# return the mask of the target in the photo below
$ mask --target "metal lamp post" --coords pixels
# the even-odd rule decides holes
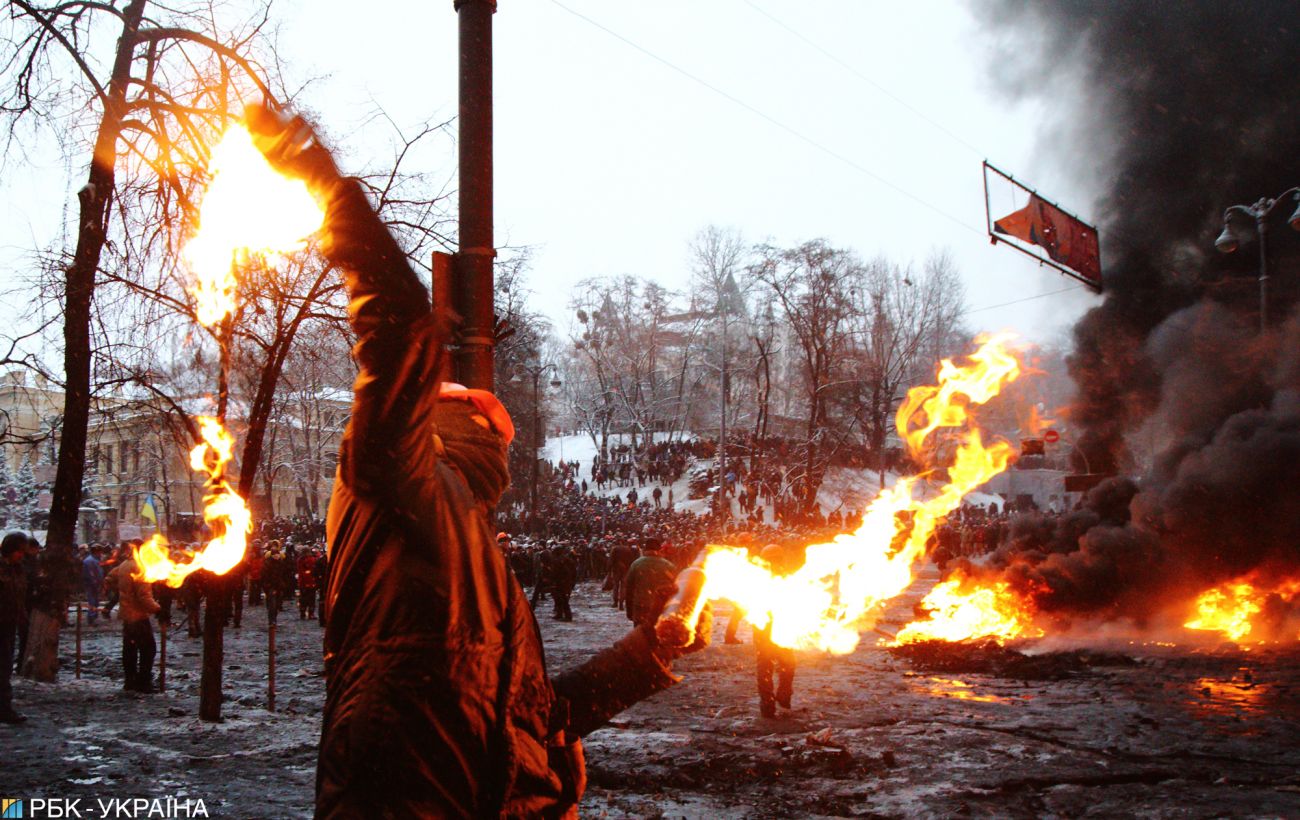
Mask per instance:
[[[540,419],[540,400],[541,396],[540,383],[542,374],[549,370],[557,370],[556,365],[549,362],[545,364],[521,364],[522,369],[533,377],[533,412],[535,452],[532,461],[530,488],[530,529],[536,526],[538,491],[538,463],[540,459],[540,448],[542,443]],[[552,387],[558,388],[562,383],[558,378],[554,378],[550,383]]]
[[[1225,210],[1223,231],[1215,241],[1215,246],[1221,253],[1232,253],[1240,247],[1240,239],[1231,224],[1231,219],[1235,214],[1252,218],[1255,222],[1258,238],[1260,265],[1258,278],[1260,290],[1260,333],[1266,332],[1268,323],[1267,314],[1267,286],[1268,280],[1266,246],[1267,220],[1275,208],[1290,195],[1298,204],[1295,211],[1287,221],[1294,230],[1300,231],[1300,187],[1293,187],[1274,198],[1263,197],[1251,205],[1232,205]]]

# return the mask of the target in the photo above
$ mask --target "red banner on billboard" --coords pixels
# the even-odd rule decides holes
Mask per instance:
[[[995,241],[1018,240],[1009,244],[1079,280],[1100,293],[1102,286],[1099,239],[1095,228],[1043,198],[1011,177],[985,163],[986,204],[991,208],[988,172],[992,171],[1000,178],[1010,197],[1027,203],[995,220],[989,213],[990,235]],[[1043,258],[1027,246],[1036,246],[1046,254]]]

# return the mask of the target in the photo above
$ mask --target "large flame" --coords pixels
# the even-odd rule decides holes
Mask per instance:
[[[727,599],[741,608],[750,622],[761,628],[771,624],[773,642],[785,647],[822,649],[839,655],[852,651],[859,641],[859,627],[878,605],[904,591],[913,581],[913,566],[925,555],[927,540],[940,521],[959,506],[964,496],[1006,468],[1013,450],[1001,440],[985,447],[978,430],[968,426],[967,406],[986,402],[1020,374],[1017,359],[1007,346],[1012,338],[1004,334],[981,339],[979,348],[964,366],[945,359],[939,367],[938,386],[914,388],[897,420],[899,429],[918,452],[926,434],[915,435],[916,430],[932,431],[941,427],[969,427],[956,435],[961,441],[948,472],[948,483],[926,499],[917,489],[918,477],[906,478],[883,490],[868,507],[862,525],[853,533],[836,536],[832,542],[808,546],[804,565],[789,575],[778,575],[767,563],[738,548],[711,546],[703,566],[707,579],[700,599]]]
[[[939,584],[922,600],[920,607],[929,613],[928,619],[914,621],[903,628],[897,635],[896,642],[902,644],[931,640],[957,641],[976,638],[993,638],[1000,642],[1020,637],[1038,637],[1044,633],[1033,624],[1034,609],[1003,581],[989,586],[972,585],[962,578],[953,578]]]
[[[192,291],[196,299],[198,320],[205,326],[213,326],[235,310],[236,266],[253,254],[268,255],[291,252],[304,246],[307,237],[321,227],[325,214],[302,180],[287,178],[274,169],[255,146],[246,127],[238,125],[229,128],[211,153],[209,168],[211,178],[199,209],[198,230],[185,246],[184,256],[197,281]]]
[[[912,455],[921,453],[928,435],[941,428],[961,428],[969,419],[968,406],[983,404],[999,393],[1003,386],[1019,376],[1021,369],[1019,359],[1006,345],[1013,338],[1011,334],[1003,333],[985,339],[980,348],[969,357],[972,364],[959,366],[951,360],[943,360],[940,365],[937,384],[911,388],[896,416],[896,424]]]
[[[1236,642],[1262,642],[1279,638],[1300,640],[1300,633],[1292,622],[1290,632],[1277,633],[1285,624],[1261,622],[1271,603],[1283,604],[1290,611],[1300,605],[1300,579],[1286,580],[1265,585],[1256,580],[1239,579],[1207,590],[1198,596],[1194,604],[1195,615],[1183,625],[1190,630],[1219,632],[1226,639]]]
[[[236,269],[252,255],[273,256],[301,248],[309,235],[321,228],[325,214],[302,181],[283,176],[266,161],[244,126],[231,127],[211,152],[209,171],[211,178],[200,205],[198,229],[186,244],[183,255],[194,274],[198,321],[205,326],[213,326],[235,312]],[[188,575],[202,568],[222,575],[242,561],[253,519],[245,501],[225,480],[225,468],[233,456],[235,440],[214,417],[198,417],[200,441],[190,453],[190,468],[205,475],[204,520],[214,535],[197,553],[174,552],[163,535],[155,535],[135,551],[137,577],[178,587]]]
[[[244,501],[229,485],[224,478],[225,466],[232,457],[234,440],[215,418],[204,416],[198,418],[202,442],[192,449],[190,456],[191,468],[207,473],[206,493],[204,500],[204,520],[215,535],[201,550],[184,556],[187,560],[174,560],[166,538],[156,534],[136,551],[137,576],[149,582],[164,581],[170,586],[178,588],[188,575],[200,569],[206,569],[217,574],[225,574],[242,560],[245,551],[247,534],[252,528],[251,514]]]

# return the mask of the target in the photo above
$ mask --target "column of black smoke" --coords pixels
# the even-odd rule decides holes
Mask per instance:
[[[1285,224],[1295,205],[1278,206],[1269,236],[1273,330],[1261,338],[1258,326],[1257,246],[1250,221],[1234,223],[1243,235],[1242,248],[1230,257],[1213,250],[1225,206],[1274,195],[1300,182],[1300,12],[1293,3],[1160,2],[977,0],[977,11],[1002,49],[994,76],[1013,94],[1043,96],[1069,114],[1047,143],[1073,171],[1106,182],[1095,208],[1103,242],[1105,299],[1076,325],[1070,367],[1078,392],[1070,417],[1091,470],[1118,474],[1090,493],[1083,508],[1058,520],[1036,517],[1016,521],[1010,546],[994,556],[987,571],[1000,572],[1050,613],[1146,617],[1165,602],[1252,571],[1300,576],[1300,321],[1295,314],[1300,281],[1300,237]],[[1125,438],[1144,423],[1166,445],[1140,477]]]

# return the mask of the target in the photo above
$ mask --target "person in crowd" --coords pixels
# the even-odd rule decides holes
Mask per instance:
[[[571,622],[573,617],[570,601],[571,596],[576,583],[577,569],[575,561],[569,550],[565,549],[558,549],[552,561],[552,593],[554,600],[554,606],[553,617],[557,620]]]
[[[614,546],[610,554],[610,574],[612,581],[613,605],[619,609],[623,609],[625,605],[625,581],[627,573],[631,565],[640,555],[639,549],[633,544],[625,542]]]
[[[678,568],[662,554],[660,541],[651,538],[646,545],[645,554],[638,558],[630,565],[625,577],[626,612],[628,619],[636,625],[653,628],[654,622],[676,588],[675,581]]]
[[[297,583],[299,591],[299,597],[298,606],[301,620],[306,620],[315,617],[317,585],[317,579],[315,571],[316,555],[312,549],[303,549],[300,554],[297,561]]]
[[[264,563],[262,584],[268,611],[278,615],[282,610],[284,599],[287,595],[291,595],[291,584],[293,573],[293,567],[279,542],[272,540],[269,545],[269,551]]]
[[[0,544],[0,723],[19,724],[27,720],[13,709],[11,681],[15,665],[15,651],[18,631],[24,620],[28,586],[26,573],[22,565],[27,547],[27,536],[19,532],[12,532],[5,535]]]
[[[244,605],[244,592],[247,576],[247,564],[245,559],[236,564],[222,579],[222,588],[227,597],[227,605],[225,609],[227,626],[233,621],[233,627],[237,629],[241,628]]]
[[[536,554],[535,568],[534,572],[536,581],[529,603],[531,608],[535,613],[538,603],[549,594],[553,594],[554,576],[554,556],[548,548]]]
[[[136,577],[139,571],[134,557],[129,557],[114,568],[107,579],[110,586],[116,586],[119,594],[119,616],[122,626],[122,661],[125,690],[145,694],[153,693],[152,670],[156,647],[151,618],[160,611],[160,606],[153,597],[150,583]]]
[[[316,617],[320,626],[325,626],[325,610],[324,591],[327,585],[329,574],[329,564],[328,557],[322,549],[314,549],[316,558],[313,568],[315,587],[317,594],[317,606]]]
[[[99,602],[100,592],[104,583],[104,573],[100,563],[101,548],[97,545],[93,545],[82,562],[82,583],[87,603],[87,617],[90,624],[95,625],[99,613]]]
[[[248,553],[245,559],[248,582],[248,605],[255,606],[261,604],[263,595],[262,582],[265,559],[261,539],[253,539],[250,545]]]
[[[191,638],[199,638],[202,634],[202,630],[200,617],[202,602],[205,590],[204,588],[205,576],[209,574],[206,570],[201,570],[186,577],[181,586],[180,596],[186,612],[187,635]]]
[[[777,704],[786,709],[791,709],[795,668],[795,654],[793,649],[780,646],[772,642],[772,624],[770,620],[764,627],[752,626],[753,636],[756,652],[756,676],[761,715],[766,718],[775,718]],[[775,574],[787,574],[790,569],[790,559],[786,552],[777,544],[770,544],[763,548],[760,556],[771,568]],[[775,688],[772,682],[776,677]]]

